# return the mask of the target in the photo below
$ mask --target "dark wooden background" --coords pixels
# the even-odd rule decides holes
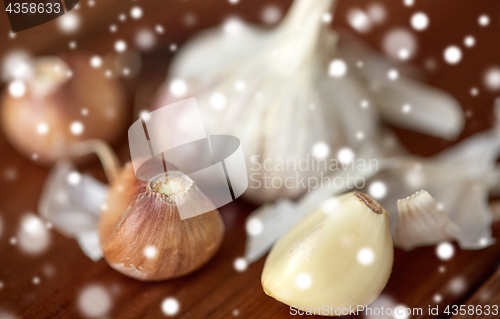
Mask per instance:
[[[91,284],[98,284],[110,291],[113,302],[108,318],[162,318],[161,303],[166,297],[175,297],[180,303],[179,318],[280,318],[290,317],[288,307],[265,295],[259,282],[264,259],[250,265],[245,272],[236,272],[233,267],[234,260],[243,255],[245,237],[244,222],[246,217],[255,207],[239,199],[221,209],[227,230],[221,249],[208,265],[192,274],[179,279],[155,283],[140,282],[126,277],[114,271],[103,260],[95,263],[83,255],[76,242],[50,230],[51,246],[45,253],[36,257],[23,254],[18,246],[9,244],[9,239],[16,236],[21,216],[26,212],[35,212],[42,185],[49,169],[19,156],[0,135],[0,217],[4,223],[0,237],[0,312],[13,314],[19,318],[78,318],[82,316],[77,307],[77,298],[81,289]],[[231,14],[261,24],[261,10],[271,3],[286,11],[291,0],[241,0],[238,5],[231,5],[225,0],[143,0],[139,1],[95,0],[95,6],[89,7],[86,0],[81,0],[78,13],[82,18],[82,27],[76,35],[64,35],[57,31],[56,21],[22,32],[10,39],[6,13],[0,13],[0,57],[14,48],[24,48],[36,55],[70,53],[68,42],[76,39],[79,52],[104,55],[113,52],[113,42],[120,37],[131,45],[136,30],[142,26],[154,27],[158,23],[163,25],[165,33],[154,50],[143,54],[143,67],[139,76],[122,80],[127,88],[131,123],[133,118],[132,109],[138,110],[148,106],[157,87],[165,76],[172,53],[168,50],[171,43],[181,44],[190,36],[202,29],[218,24]],[[387,8],[387,21],[361,37],[375,48],[380,49],[381,38],[393,27],[409,27],[409,19],[414,12],[423,11],[429,15],[431,23],[427,30],[415,33],[419,41],[418,53],[411,63],[423,69],[428,82],[453,94],[470,114],[460,140],[493,125],[493,105],[498,93],[486,91],[482,79],[485,69],[494,65],[500,66],[500,2],[493,0],[416,0],[412,7],[405,7],[402,0],[376,0]],[[393,273],[382,295],[408,307],[435,307],[434,295],[442,295],[439,318],[449,317],[441,312],[447,304],[499,304],[500,300],[500,243],[481,251],[462,251],[457,247],[453,258],[447,262],[437,259],[434,247],[419,248],[407,253],[396,248]],[[454,143],[393,127],[405,146],[413,153],[425,156],[432,155]],[[345,18],[347,8],[356,7],[365,8],[374,1],[340,0],[334,27],[349,29]],[[452,66],[442,60],[443,49],[452,44],[462,47],[464,55],[461,63]],[[129,12],[133,5],[139,5],[145,10],[142,20],[118,22],[118,14]],[[105,181],[100,165],[95,161],[80,167],[81,171]],[[124,162],[129,159],[125,130],[122,139],[113,145]],[[488,14],[492,22],[485,29],[477,24],[479,14]],[[470,34],[476,38],[476,45],[470,49],[463,47],[463,38]],[[430,58],[436,60],[436,69],[425,69],[425,62]],[[118,33],[112,34],[108,30],[110,24],[118,25]],[[185,25],[186,16],[196,17],[193,25]],[[495,238],[500,234],[500,224],[493,225]],[[479,96],[469,94],[472,87],[479,88]],[[41,282],[35,286],[32,281],[36,275]],[[463,289],[454,289],[457,282],[463,283]]]

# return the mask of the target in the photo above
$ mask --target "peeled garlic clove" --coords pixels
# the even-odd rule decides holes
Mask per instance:
[[[387,282],[391,272],[393,261],[393,247],[389,227],[389,217],[385,209],[367,195],[359,192],[352,192],[341,196],[330,199],[328,205],[323,205],[309,215],[278,241],[267,257],[262,276],[262,285],[266,294],[288,305],[298,308],[322,308],[325,304],[329,307],[347,309],[369,304],[380,294]]]
[[[442,207],[438,203],[427,191],[423,190],[407,198],[398,200],[397,204],[399,220],[397,226],[394,238],[395,246],[408,250],[418,246],[430,245],[447,240],[454,239],[458,239],[460,235],[460,229],[449,217]]]
[[[136,179],[132,166],[129,162],[111,185],[109,196],[102,206],[102,215],[99,226],[99,234],[104,256],[109,265],[125,275],[142,280],[162,280],[178,277],[189,273],[201,267],[216,253],[222,241],[224,230],[224,224],[218,211],[214,210],[201,215],[183,220],[180,219],[177,203],[184,205],[201,205],[206,198],[189,177],[177,171],[170,171],[154,178],[148,183]]]
[[[68,56],[63,60],[56,56],[38,58],[30,61],[29,67],[31,72],[28,78],[11,82],[1,101],[1,125],[7,139],[16,150],[28,157],[35,159],[40,163],[49,164],[60,158],[68,155],[67,151],[69,146],[81,141],[93,138],[97,138],[110,142],[114,141],[122,132],[126,119],[124,92],[116,79],[106,77],[100,72],[91,68],[86,57],[78,56]]]

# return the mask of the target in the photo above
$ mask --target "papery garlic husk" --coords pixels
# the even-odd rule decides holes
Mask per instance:
[[[224,224],[219,212],[215,210],[181,221],[177,205],[205,205],[204,200],[208,200],[200,191],[189,177],[177,171],[170,171],[155,177],[148,183],[139,180],[135,177],[132,165],[129,162],[111,184],[108,199],[103,203],[99,228],[99,236],[104,256],[109,265],[118,271],[130,277],[142,280],[162,280],[178,277],[194,271],[209,261],[217,251],[222,241],[224,230]],[[172,183],[179,183],[175,185],[169,184],[169,177]]]
[[[299,180],[310,177],[320,178],[329,172],[322,169],[280,169],[275,167],[280,163],[320,160],[335,160],[340,149],[349,147],[358,159],[385,157],[390,152],[381,141],[386,137],[380,132],[378,113],[391,115],[392,122],[408,124],[414,129],[447,138],[455,138],[463,127],[463,115],[455,100],[435,89],[406,80],[400,73],[400,82],[386,80],[387,72],[396,66],[389,63],[380,66],[380,60],[363,51],[366,72],[356,66],[357,61],[348,60],[349,50],[337,50],[338,37],[321,19],[330,9],[334,0],[296,0],[281,23],[271,31],[236,20],[230,20],[223,26],[201,33],[181,48],[172,62],[167,82],[161,91],[154,108],[159,108],[189,96],[196,97],[208,134],[228,134],[240,138],[249,168],[250,186],[243,196],[254,202],[261,203],[282,198],[296,198],[306,191],[302,184],[294,182],[293,187],[279,186],[266,187],[270,181]],[[411,96],[412,110],[420,115],[403,121],[393,114],[410,117],[400,112],[401,100]],[[329,64],[340,58],[338,71]],[[315,147],[319,145],[327,151],[315,154]],[[430,113],[444,114],[437,117]],[[381,88],[374,92],[373,87]],[[264,163],[270,168],[265,170]],[[422,107],[426,112],[419,112]]]
[[[262,274],[262,285],[266,294],[288,305],[298,308],[318,308],[323,309],[325,305],[334,309],[350,308],[356,310],[358,305],[362,306],[370,304],[381,292],[385,286],[391,273],[393,262],[393,246],[388,221],[389,217],[385,209],[367,195],[359,192],[352,192],[328,200],[305,218],[277,242],[267,257]]]
[[[79,173],[73,164],[67,160],[59,160],[54,166],[44,184],[43,190],[38,205],[38,212],[46,221],[51,223],[53,228],[67,237],[76,239],[84,253],[93,260],[97,261],[102,258],[102,253],[99,242],[97,227],[99,220],[101,203],[105,200],[108,191],[108,187],[91,176]]]
[[[412,249],[419,246],[431,245],[448,240],[455,240],[459,238],[460,234],[460,229],[449,217],[441,205],[426,191],[422,190],[404,199],[400,199],[397,203],[398,211],[398,223],[395,231],[394,242],[395,246],[408,250]]]
[[[90,68],[88,56],[68,56],[63,59],[54,56],[37,58],[30,61],[31,75],[19,82],[25,88],[25,92],[20,96],[13,96],[7,89],[3,96],[1,108],[2,127],[7,139],[14,148],[26,156],[33,159],[42,164],[49,164],[62,157],[67,156],[69,146],[81,141],[93,138],[98,138],[108,142],[113,142],[123,131],[126,119],[124,91],[116,79],[105,77],[102,71]]]

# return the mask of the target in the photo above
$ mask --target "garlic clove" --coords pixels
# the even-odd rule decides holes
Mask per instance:
[[[262,285],[266,294],[288,305],[300,308],[321,308],[325,305],[335,308],[347,308],[370,304],[381,293],[387,282],[391,272],[393,261],[393,246],[389,229],[388,214],[382,206],[365,194],[356,191],[331,199],[329,205],[323,205],[311,213],[279,240],[268,255],[262,274]]]
[[[435,244],[447,240],[454,239],[458,239],[460,235],[460,229],[449,217],[445,211],[431,195],[427,191],[423,190],[404,199],[400,199],[397,203],[399,219],[395,233],[394,240],[395,246],[400,247],[406,250],[410,250],[415,247]]]
[[[168,182],[179,182],[177,171],[165,173],[171,180],[159,185],[156,179],[148,183],[136,179],[132,165],[128,163],[111,185],[109,196],[103,205],[99,229],[100,240],[104,256],[109,265],[118,271],[128,276],[142,280],[162,280],[178,277],[189,273],[201,267],[216,253],[222,241],[224,230],[224,224],[218,211],[214,210],[198,216],[181,220],[176,202],[197,205],[199,200],[205,197],[186,175],[183,180],[186,184],[169,186]]]

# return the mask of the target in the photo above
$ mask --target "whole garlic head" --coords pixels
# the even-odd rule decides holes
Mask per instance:
[[[389,227],[389,217],[385,209],[367,195],[359,192],[352,192],[341,196],[328,199],[315,211],[311,213],[277,242],[267,257],[262,274],[262,285],[266,294],[288,305],[298,308],[321,308],[325,306],[342,309],[351,307],[355,309],[359,305],[367,305],[377,298],[387,283],[393,265],[393,245]]]
[[[154,178],[148,183],[139,180],[135,177],[132,165],[128,163],[119,175],[111,184],[108,197],[102,206],[102,212],[99,228],[99,236],[104,256],[109,265],[125,275],[142,280],[162,280],[178,277],[189,273],[201,267],[216,253],[222,241],[224,230],[224,226],[220,213],[216,210],[181,221],[176,203],[199,205],[199,200],[207,199],[190,178],[177,171],[168,172]],[[173,187],[169,183],[169,177],[179,183]]]
[[[167,82],[161,91],[154,108],[159,108],[189,96],[196,98],[207,129],[210,134],[228,134],[240,138],[249,168],[250,185],[244,196],[254,202],[261,203],[282,198],[296,198],[304,193],[307,187],[299,182],[310,177],[320,179],[331,171],[325,168],[309,169],[298,169],[293,166],[306,161],[310,167],[318,164],[313,161],[338,161],[344,164],[340,151],[347,148],[358,159],[382,158],[393,151],[383,143],[384,136],[380,129],[378,115],[382,115],[393,124],[446,138],[455,138],[463,126],[463,115],[457,102],[447,94],[406,78],[401,74],[396,81],[388,79],[387,72],[396,66],[359,46],[343,45],[342,40],[322,19],[337,1],[331,0],[295,0],[280,24],[271,30],[248,24],[238,20],[228,20],[223,26],[202,32],[191,40],[180,49],[171,65]],[[403,103],[411,103],[412,111],[411,116],[401,113]],[[364,64],[363,68],[357,67],[360,61]]]

